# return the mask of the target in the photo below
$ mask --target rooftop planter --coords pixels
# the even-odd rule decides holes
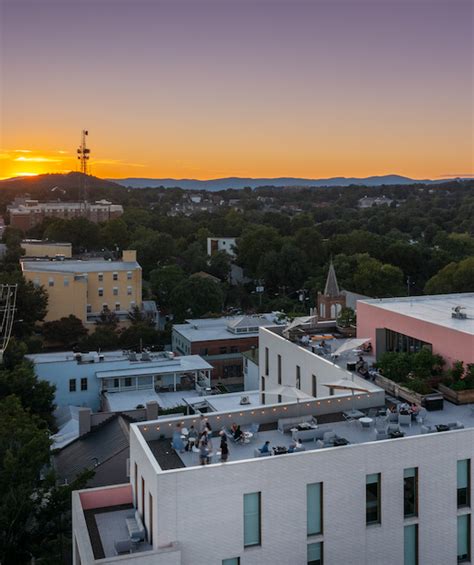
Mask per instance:
[[[457,404],[465,404],[474,403],[474,364],[470,364],[465,367],[462,361],[456,361],[448,372],[443,382],[439,384],[438,389],[443,395],[445,399]]]
[[[442,393],[443,397],[447,400],[457,405],[474,403],[474,389],[460,390],[454,390],[445,385],[440,383],[438,387],[439,392]]]

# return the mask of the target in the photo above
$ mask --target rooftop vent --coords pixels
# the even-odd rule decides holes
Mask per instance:
[[[452,318],[457,319],[467,319],[467,314],[461,311],[466,309],[465,308],[465,307],[459,305],[457,306],[452,308],[452,315],[451,313]]]

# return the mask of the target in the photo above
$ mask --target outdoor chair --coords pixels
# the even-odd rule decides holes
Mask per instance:
[[[255,439],[257,438],[260,426],[260,424],[256,423],[251,423],[249,430],[253,435],[253,439]]]
[[[374,419],[376,418],[378,413],[378,409],[376,408],[370,408],[368,411],[367,416]]]
[[[388,434],[395,432],[399,432],[401,431],[399,425],[394,423],[390,423],[387,427],[386,432]]]
[[[131,553],[132,547],[132,543],[131,539],[126,539],[128,540],[118,540],[114,542],[114,546],[116,554],[117,555]]]
[[[427,412],[426,408],[421,408],[416,418],[417,423],[422,424],[423,424],[426,422],[427,418]]]
[[[380,430],[376,429],[375,432],[375,439],[377,440],[381,440],[388,439],[388,435],[385,430]]]
[[[407,425],[411,427],[411,415],[409,414],[399,414],[398,417],[398,424],[401,425]]]
[[[332,445],[337,436],[335,432],[333,431],[327,431],[329,432],[325,432],[323,438],[324,446],[328,446]]]

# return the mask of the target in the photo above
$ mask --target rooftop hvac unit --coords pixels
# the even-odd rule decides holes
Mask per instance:
[[[129,360],[132,361],[136,361],[138,360],[137,357],[136,353],[132,351],[133,352],[130,352],[129,356]]]
[[[142,351],[141,360],[144,361],[151,361],[151,357],[149,353],[150,352],[145,351],[143,353]]]
[[[246,405],[250,404],[250,399],[248,395],[244,395],[241,397],[240,404],[241,405]]]

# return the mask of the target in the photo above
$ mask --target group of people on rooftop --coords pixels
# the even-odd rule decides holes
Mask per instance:
[[[201,465],[205,465],[210,463],[213,454],[212,429],[208,419],[201,414],[199,426],[199,432],[192,424],[186,434],[183,434],[183,429],[180,422],[176,424],[172,440],[172,447],[181,453],[197,448],[199,452],[199,457]],[[220,443],[221,461],[226,462],[228,458],[229,452],[227,441],[227,437],[224,431],[220,431]]]

